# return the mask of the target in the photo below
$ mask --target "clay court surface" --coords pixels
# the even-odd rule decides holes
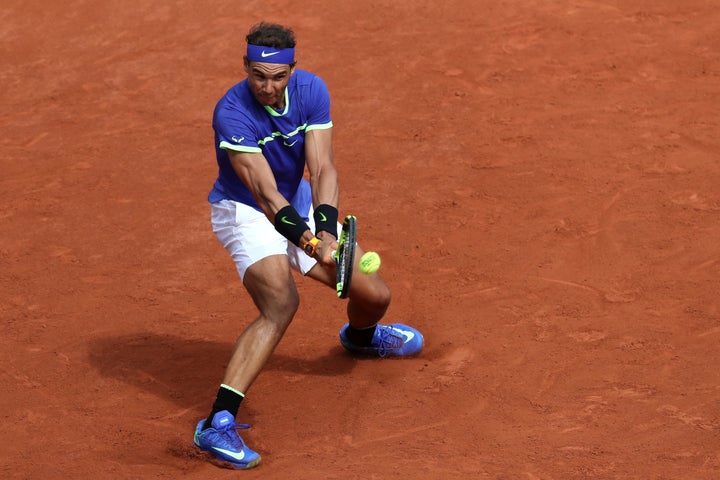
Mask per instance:
[[[271,478],[276,479],[720,479],[720,12],[716,0],[551,0],[195,1],[5,0],[0,15],[0,318],[0,478],[9,479]],[[359,216],[360,244],[383,255],[382,272],[395,296],[387,319],[410,323],[425,332],[426,348],[418,358],[389,361],[352,358],[338,344],[345,306],[331,291],[297,277],[303,301],[296,319],[244,402],[239,420],[254,425],[243,437],[264,459],[254,471],[237,472],[213,466],[191,446],[194,424],[208,413],[236,337],[256,313],[228,257],[211,232],[206,196],[216,175],[210,120],[215,101],[244,75],[241,66],[246,30],[261,18],[293,25],[298,37],[298,66],[322,75],[332,93],[336,162],[341,175],[341,213]]]

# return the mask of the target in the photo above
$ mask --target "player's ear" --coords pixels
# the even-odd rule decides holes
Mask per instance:
[[[247,74],[251,73],[249,71],[249,62],[247,56],[243,56],[243,66],[244,70]]]

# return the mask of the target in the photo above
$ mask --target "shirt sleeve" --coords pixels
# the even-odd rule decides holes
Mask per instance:
[[[321,78],[316,76],[310,84],[310,98],[306,131],[318,129],[328,129],[333,126],[330,113],[330,96],[327,86]]]
[[[261,152],[258,141],[256,130],[254,124],[249,116],[243,112],[225,105],[217,109],[214,116],[213,127],[216,133],[219,148],[238,152],[257,153]]]

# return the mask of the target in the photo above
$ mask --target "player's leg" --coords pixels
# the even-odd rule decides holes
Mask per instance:
[[[247,269],[243,281],[245,287],[259,311],[259,315],[245,330],[238,339],[224,378],[223,383],[243,392],[247,390],[258,375],[282,337],[293,318],[299,305],[299,296],[291,273],[286,255],[273,255],[255,263]]]
[[[234,202],[225,201],[212,205],[212,219],[213,229],[220,242],[230,253],[245,287],[258,309],[259,315],[243,332],[238,339],[208,419],[201,420],[196,427],[194,442],[199,448],[210,453],[220,460],[238,468],[250,468],[260,463],[260,456],[246,446],[238,434],[235,418],[244,394],[260,372],[291,321],[299,305],[298,294],[290,269],[286,253],[287,243],[261,213],[249,207]]]
[[[354,271],[358,274],[353,275],[347,308],[348,320],[351,325],[358,328],[366,328],[375,326],[385,314],[391,300],[391,294],[390,290],[379,274],[363,275],[359,273],[358,262],[364,252],[358,244],[356,247]],[[322,265],[310,258],[300,249],[290,245],[287,252],[291,267],[298,271],[302,274],[328,286],[336,290],[336,270]],[[315,232],[314,212],[312,205],[308,205],[309,210],[307,214],[308,226]],[[337,223],[337,232],[342,231],[342,224]]]
[[[348,297],[347,310],[348,323],[341,328],[340,337],[343,346],[351,352],[374,356],[404,356],[417,354],[422,349],[424,340],[421,333],[408,325],[398,323],[388,324],[379,324],[380,320],[384,317],[391,300],[391,291],[378,272],[368,275],[359,272],[358,262],[364,252],[358,244],[356,250],[354,272]],[[335,270],[316,263],[305,275],[327,285],[335,291],[336,275]]]
[[[389,306],[391,299],[390,289],[378,273],[367,275],[360,274],[357,264],[358,260],[364,252],[358,244],[356,250],[354,272],[351,283],[351,287],[348,297],[347,311],[349,323],[358,328],[367,328],[375,325],[383,318]],[[330,287],[334,290],[336,285],[336,273],[334,269],[327,268],[315,262],[311,269],[305,272],[305,276],[312,278]]]

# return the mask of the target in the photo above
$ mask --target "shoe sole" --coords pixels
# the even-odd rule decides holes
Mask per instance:
[[[219,467],[223,468],[240,469],[248,469],[253,468],[259,465],[261,461],[261,457],[254,460],[245,464],[234,463],[230,461],[216,457],[211,451],[205,450],[193,441],[193,445],[203,454],[214,464]]]
[[[262,459],[258,459],[248,463],[249,464],[237,464],[230,462],[226,460],[220,459],[208,452],[202,451],[209,457],[209,462],[216,466],[220,468],[236,470],[241,469],[250,469],[255,467],[259,465]]]
[[[376,349],[359,349],[346,343],[341,339],[341,344],[346,350],[352,354],[364,356],[377,358],[381,358]],[[413,357],[419,355],[422,351],[424,344],[417,352],[411,353],[397,353],[389,352],[386,356],[382,358],[406,358]]]

